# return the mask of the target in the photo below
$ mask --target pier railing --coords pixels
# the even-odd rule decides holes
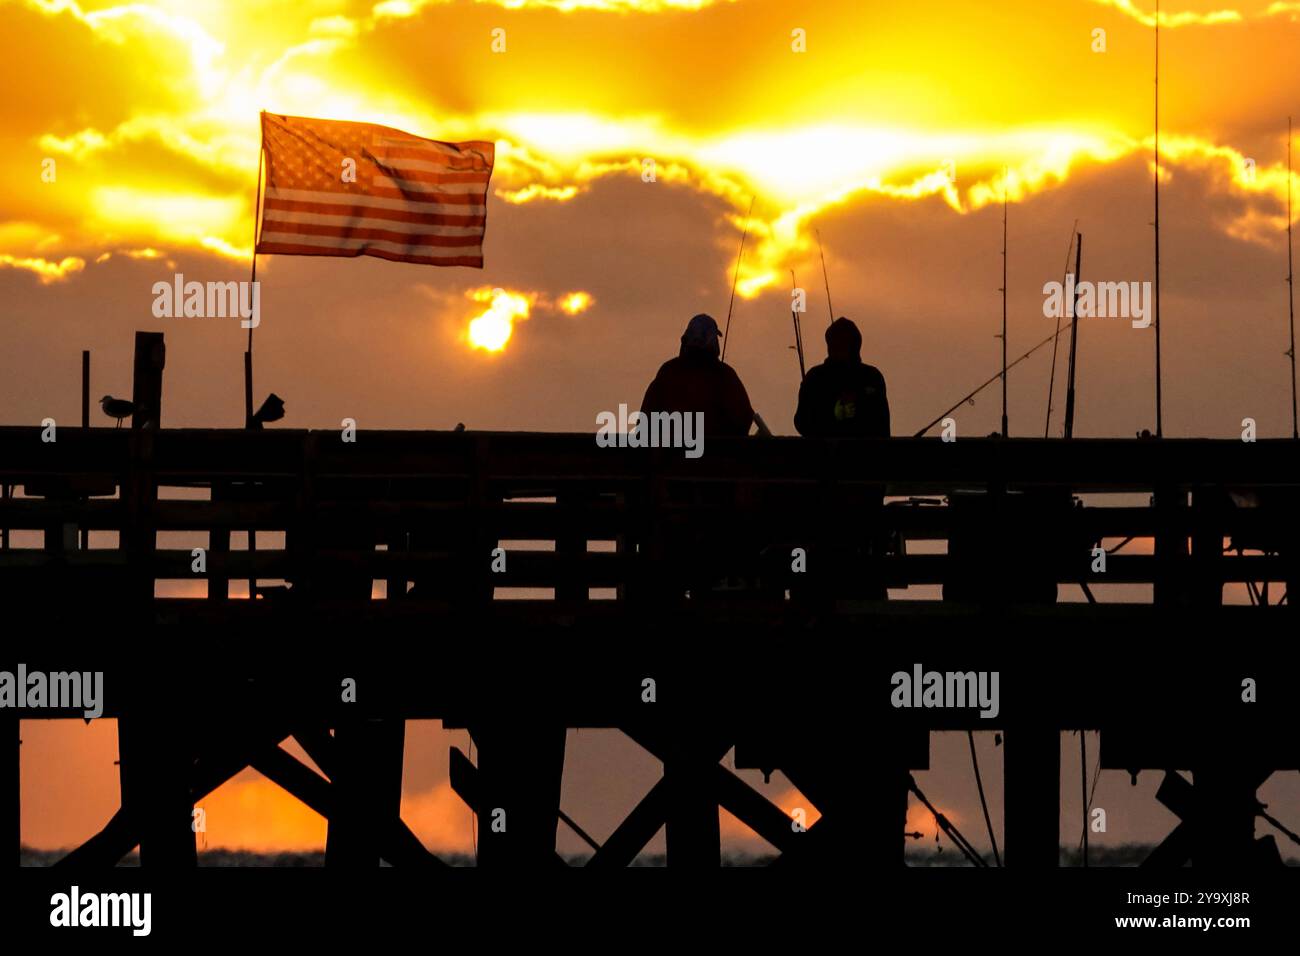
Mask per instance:
[[[193,597],[204,580],[209,601],[227,601],[232,581],[264,582],[259,594],[338,603],[382,597],[466,603],[504,597],[565,602],[701,599],[796,600],[833,565],[838,596],[910,597],[907,588],[941,584],[948,599],[1051,601],[1054,586],[1153,585],[1155,602],[1219,603],[1229,582],[1273,582],[1275,600],[1296,577],[1300,511],[1300,447],[1292,441],[941,439],[829,442],[784,438],[707,441],[704,455],[692,460],[676,449],[599,448],[590,434],[358,432],[350,443],[337,432],[303,431],[59,429],[52,443],[36,428],[0,428],[0,481],[12,491],[0,504],[7,548],[0,554],[0,578],[130,586],[137,597]]]

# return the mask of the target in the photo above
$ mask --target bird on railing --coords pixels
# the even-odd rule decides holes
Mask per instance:
[[[127,400],[114,398],[110,395],[106,395],[100,400],[101,408],[108,417],[115,418],[117,422],[116,427],[120,428],[123,420],[136,412],[136,406],[134,402]]]

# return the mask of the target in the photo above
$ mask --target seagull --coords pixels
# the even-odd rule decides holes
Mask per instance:
[[[101,407],[105,414],[116,419],[118,428],[120,428],[123,419],[134,414],[136,410],[135,402],[114,398],[110,395],[104,395],[100,402]]]

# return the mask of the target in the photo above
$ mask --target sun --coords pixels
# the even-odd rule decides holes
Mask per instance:
[[[504,349],[512,334],[514,321],[529,318],[531,303],[529,296],[499,288],[483,288],[469,291],[468,296],[475,301],[490,303],[486,309],[470,321],[467,331],[467,337],[471,347],[491,352],[498,352]]]

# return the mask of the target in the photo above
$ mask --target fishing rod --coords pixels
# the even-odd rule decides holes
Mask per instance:
[[[910,792],[914,794],[932,815],[938,825],[953,843],[974,866],[981,868],[988,868],[988,864],[969,841],[964,837],[944,814],[937,810],[920,789],[913,775],[909,774],[908,780]]]
[[[1002,257],[1002,286],[1000,290],[1002,297],[1002,329],[1001,333],[1002,373],[1002,404],[1001,431],[1003,439],[1008,437],[1008,395],[1007,390],[1008,380],[1006,375],[1007,359],[1007,218],[1008,204],[1006,183],[1007,171],[1004,166],[1003,195],[1003,234]]]
[[[1068,362],[1066,405],[1063,438],[1072,439],[1075,413],[1075,395],[1077,344],[1077,327],[1079,316],[1079,308],[1081,261],[1081,254],[1083,237],[1081,233],[1076,236],[1075,255],[1075,294],[1072,311],[1070,347]]]
[[[1050,437],[1050,424],[1053,407],[1055,373],[1057,365],[1057,347],[1054,343],[1051,370],[1049,381],[1049,390],[1045,425],[1044,438]],[[1070,256],[1073,251],[1075,236],[1077,232],[1078,220],[1076,219],[1072,227],[1071,237],[1067,246],[1067,253],[1063,267],[1062,289],[1064,288],[1068,274]],[[1061,313],[1058,311],[1056,328],[1059,337]]]
[[[728,338],[738,279],[739,270],[743,256],[743,252],[749,229],[756,194],[753,193],[747,214],[745,228],[743,232],[734,273],[730,299],[724,333],[724,341],[720,359],[725,360],[726,349]]]
[[[805,362],[801,331],[801,325],[797,311],[793,307],[793,294],[792,296],[792,317],[795,343],[793,347],[797,353],[801,376],[801,381],[806,377]],[[797,287],[797,282],[793,268],[791,269],[792,285],[792,293]]]
[[[926,432],[939,423],[952,412],[963,405],[969,402],[974,405],[973,398],[987,387],[1000,379],[1005,373],[1000,371],[966,395],[913,435],[915,438],[923,437]],[[1057,339],[1064,331],[1059,329],[1051,335],[1031,348],[1016,359],[1008,364],[1005,371],[1008,372],[1040,349]]]
[[[823,273],[828,305],[828,312],[830,319],[830,323],[834,323],[834,313],[831,301],[831,295],[829,287],[828,275],[824,255],[819,229],[815,231],[817,240]]]

